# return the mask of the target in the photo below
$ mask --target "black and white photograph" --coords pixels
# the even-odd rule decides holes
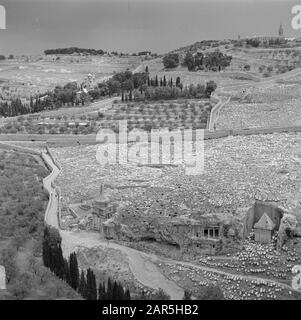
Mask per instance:
[[[301,300],[301,1],[295,0],[0,0],[0,306],[4,300],[92,300],[97,309],[97,319],[125,319],[144,316],[180,315],[198,319],[209,300],[247,300]]]

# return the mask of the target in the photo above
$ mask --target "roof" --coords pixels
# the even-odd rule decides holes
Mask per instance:
[[[254,225],[254,229],[260,229],[269,230],[273,230],[275,228],[275,224],[273,223],[271,219],[267,214],[268,213],[264,213],[261,217],[259,221]]]

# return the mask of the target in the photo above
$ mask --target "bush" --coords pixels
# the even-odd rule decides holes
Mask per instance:
[[[217,86],[215,82],[213,81],[209,81],[206,85],[206,91],[205,89],[206,97],[210,98],[209,97],[211,96],[212,92],[214,92],[216,90]]]
[[[163,63],[165,68],[176,68],[179,64],[179,55],[175,53],[173,53],[166,55],[163,59]]]
[[[194,54],[194,56],[192,53],[188,52],[185,57],[183,65],[188,67],[189,72],[190,71],[197,70],[205,70],[203,69],[211,70],[215,72],[220,71],[224,69],[229,66],[232,60],[232,56],[229,56],[223,53],[218,50],[216,50],[216,51],[204,54],[199,52]]]
[[[268,72],[272,72],[273,70],[273,66],[268,66],[267,69]]]
[[[198,300],[223,300],[225,299],[222,291],[220,287],[218,286],[212,285],[207,286],[209,287],[204,287],[198,297]]]
[[[164,291],[163,289],[159,288],[158,292],[154,295],[153,294],[153,299],[156,300],[170,300],[170,296],[165,292]]]
[[[183,300],[193,300],[191,299],[192,297],[192,293],[190,291],[186,290],[184,292]]]

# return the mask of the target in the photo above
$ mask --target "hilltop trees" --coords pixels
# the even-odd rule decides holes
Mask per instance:
[[[44,51],[44,54],[47,55],[63,54],[68,55],[75,53],[79,54],[84,53],[82,54],[97,55],[103,55],[104,53],[104,51],[100,49],[101,50],[92,49],[88,49],[73,47],[69,48],[66,48],[50,49]]]
[[[176,53],[171,53],[163,57],[163,63],[165,68],[176,68],[179,64],[179,55]]]
[[[181,81],[180,77],[177,77],[175,83],[172,78],[168,79],[164,75],[164,78],[159,80],[157,76],[154,79],[148,78],[147,83],[150,85],[146,86],[147,85],[143,86],[143,92],[134,91],[134,101],[153,100],[169,100],[181,98],[189,99],[194,98],[200,99],[205,98],[210,98],[211,94],[216,90],[217,86],[214,81],[210,81],[204,85],[200,84],[187,86],[184,87]]]
[[[214,71],[219,71],[223,70],[228,66],[229,66],[232,60],[232,56],[227,56],[229,55],[224,54],[218,50],[204,54],[200,52],[197,53],[193,55],[191,52],[187,52],[184,59],[183,66],[187,66],[189,71],[204,70],[204,69]]]
[[[257,39],[247,39],[246,43],[248,46],[257,47],[255,48],[259,47],[260,43],[261,42]]]
[[[187,66],[189,71],[193,71],[195,67],[195,59],[191,53],[189,52],[187,53],[186,53],[183,64],[183,66]]]

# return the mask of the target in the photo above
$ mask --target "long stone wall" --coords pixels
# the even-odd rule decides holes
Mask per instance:
[[[58,168],[61,172],[62,169],[61,166],[57,159],[56,158],[53,154],[51,150],[49,148],[47,144],[46,145],[46,150],[53,162]]]
[[[301,132],[301,126],[288,126],[286,127],[266,127],[246,129],[220,130],[211,131],[207,130],[204,130],[204,140],[213,139],[217,139],[232,136],[258,135],[278,133],[291,132]],[[53,146],[65,146],[88,145],[97,145],[96,135],[92,134],[93,135],[53,135],[52,139],[47,141],[47,144]],[[37,140],[34,141],[46,141],[41,135],[37,135],[33,137],[33,135],[21,135],[15,134],[12,141],[32,141],[33,138]],[[5,139],[1,133],[0,136],[0,141],[9,141],[12,135],[4,135]],[[26,152],[26,148],[14,146],[13,149],[22,148],[18,151]],[[28,149],[30,153],[40,154],[40,153],[30,149]],[[0,148],[2,144],[7,148],[7,143],[0,142]],[[60,165],[57,161],[54,156],[55,165]]]

